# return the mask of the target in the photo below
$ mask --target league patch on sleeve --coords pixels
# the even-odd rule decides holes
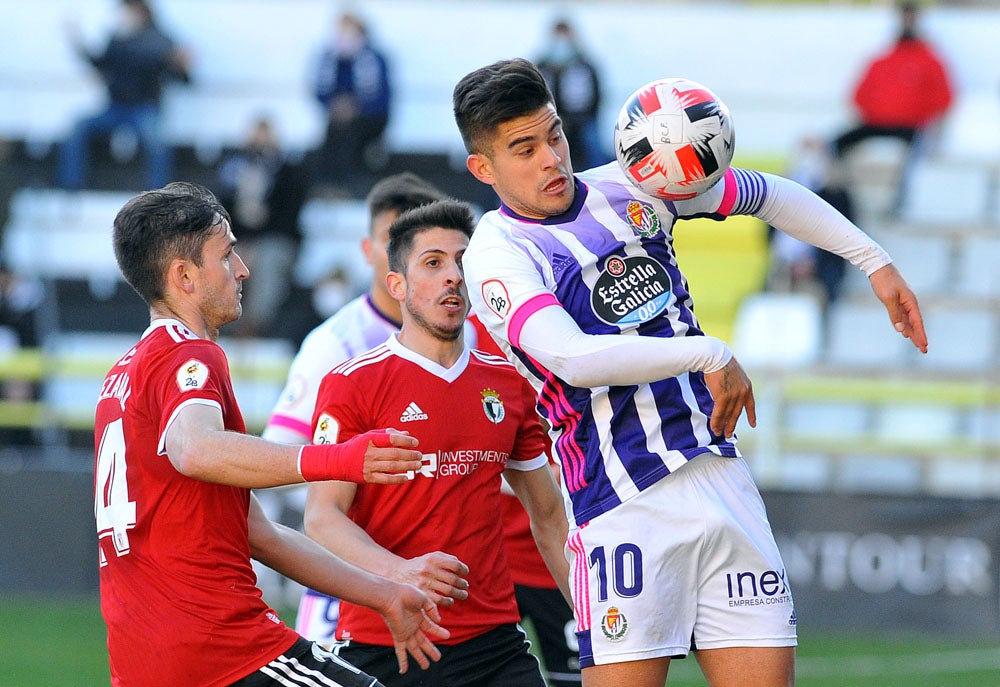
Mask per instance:
[[[209,377],[209,370],[206,364],[196,359],[190,359],[179,367],[176,374],[176,381],[180,391],[184,392],[204,387]]]
[[[313,440],[313,444],[331,444],[336,443],[337,437],[339,430],[339,424],[333,417],[323,412],[319,417],[314,433]]]
[[[504,284],[500,281],[495,279],[486,281],[481,286],[483,299],[489,309],[502,319],[506,319],[510,311],[510,298]]]

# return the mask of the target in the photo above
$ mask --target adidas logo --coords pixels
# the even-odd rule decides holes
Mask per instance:
[[[418,405],[414,402],[411,402],[407,407],[400,417],[400,422],[408,422],[428,419],[428,415],[422,411]]]

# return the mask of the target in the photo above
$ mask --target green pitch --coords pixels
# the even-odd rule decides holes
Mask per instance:
[[[913,687],[918,684],[938,687],[977,687],[1000,684],[1000,639],[995,641],[932,637],[879,636],[871,634],[835,634],[800,629],[797,686],[802,687]],[[54,599],[50,597],[12,597],[5,595],[0,601],[0,623],[4,637],[0,654],[0,687],[96,687],[109,685],[103,621],[95,598]],[[693,659],[672,662],[669,685],[705,685]],[[287,612],[285,620],[292,623],[292,612]]]

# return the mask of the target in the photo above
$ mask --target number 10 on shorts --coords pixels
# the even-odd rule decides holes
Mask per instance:
[[[642,553],[639,547],[632,543],[622,543],[615,547],[609,558],[604,546],[598,546],[591,551],[589,558],[589,566],[596,569],[599,585],[599,602],[606,602],[609,598],[609,579],[618,598],[632,598],[640,595],[643,587],[642,566]]]

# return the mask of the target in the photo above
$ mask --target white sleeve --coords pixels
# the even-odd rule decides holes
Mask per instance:
[[[723,341],[713,337],[651,337],[632,334],[593,335],[584,333],[556,298],[540,267],[543,261],[532,253],[533,245],[504,239],[496,235],[481,221],[463,258],[464,270],[473,306],[481,321],[496,338],[523,351],[541,365],[568,383],[581,388],[649,383],[695,371],[712,372],[723,368],[733,356]]]
[[[621,334],[592,335],[582,332],[572,318],[561,306],[555,304],[540,309],[528,316],[521,328],[517,346],[543,366],[571,385],[583,388],[606,386],[618,386],[647,383],[678,376],[687,372],[714,372],[727,365],[733,356],[724,342],[714,337],[704,336],[678,337],[655,337]]]
[[[816,194],[795,182],[780,176],[762,173],[768,188],[768,192],[762,206],[754,215],[790,236],[840,256],[859,268],[867,275],[892,262],[891,258],[882,247],[858,227]]]
[[[348,358],[343,341],[337,337],[333,329],[324,323],[305,338],[290,366],[288,378],[262,434],[263,438],[281,443],[307,444],[312,442],[312,418],[320,384],[328,371]]]

